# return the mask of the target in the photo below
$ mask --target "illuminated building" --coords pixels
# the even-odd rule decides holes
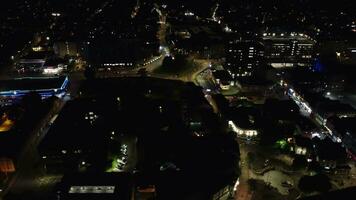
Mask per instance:
[[[5,112],[1,118],[0,116],[0,133],[3,132],[9,131],[14,125],[14,121],[8,118],[8,116]]]
[[[79,52],[79,50],[76,44],[72,42],[58,42],[54,44],[54,51],[59,57],[64,58],[65,56],[69,56],[73,57],[78,56]]]
[[[43,70],[42,73],[45,74],[52,74],[57,75],[61,73],[62,71],[67,69],[67,65],[63,64],[64,62],[65,64],[64,60],[60,59],[47,59],[42,69]]]
[[[213,76],[215,80],[215,82],[219,85],[222,90],[229,90],[231,85],[232,87],[234,84],[234,82],[231,76],[227,71],[223,70],[218,70],[213,72]]]
[[[240,137],[245,137],[247,138],[252,137],[256,137],[258,135],[258,131],[253,129],[244,129],[237,126],[233,121],[229,121],[229,125],[232,130],[239,135],[237,136]]]
[[[281,34],[271,33],[264,33],[262,38],[265,48],[265,56],[268,64],[275,68],[293,67],[300,66],[304,66],[308,67],[312,66],[314,55],[314,48],[316,41],[309,37],[308,35],[300,33]]]
[[[115,200],[113,199],[131,200],[135,199],[133,196],[133,182],[132,178],[129,174],[123,173],[75,173],[73,174],[69,174],[64,176],[56,191],[57,199],[64,200],[70,199],[74,200],[85,199],[98,199]]]
[[[31,52],[27,55],[22,57],[16,65],[16,67],[17,71],[21,73],[30,72],[41,72],[44,65],[48,57],[48,52],[42,51],[35,51]]]
[[[21,58],[20,59],[16,65],[16,69],[18,73],[31,73],[36,72],[34,73],[53,74],[58,74],[60,73],[68,67],[64,64],[65,62],[63,59],[57,58],[53,56],[53,52],[49,52],[45,51],[38,47],[37,47],[32,50],[35,50],[31,52],[27,55]]]
[[[356,117],[346,117],[348,116],[336,117],[336,116],[328,119],[328,121],[327,126],[330,128],[333,133],[341,137],[341,141],[346,150],[350,157],[354,160],[356,160],[356,125],[355,127],[356,121]]]
[[[42,96],[42,98],[50,97],[54,95],[59,97],[63,95],[67,88],[69,80],[68,77],[54,77],[50,78],[46,77],[33,77],[21,78],[10,80],[4,80],[0,81],[0,104],[10,104],[19,100],[23,96],[31,92],[36,92]]]
[[[263,61],[264,55],[264,48],[262,44],[258,42],[250,40],[244,40],[239,39],[235,40],[230,40],[227,45],[226,50],[226,60],[225,67],[231,74],[233,78],[244,77],[252,76],[261,66]]]
[[[139,45],[138,40],[134,39],[105,39],[99,40],[99,39],[88,43],[87,47],[88,49],[87,54],[87,58],[89,61],[89,63],[95,66],[100,70],[112,70],[126,68],[132,68],[135,66],[139,56],[138,54]]]
[[[327,138],[323,140],[315,140],[314,142],[315,144],[316,158],[319,163],[323,169],[327,171],[335,169],[337,165],[342,164],[344,163],[347,157],[346,151],[342,146],[340,143],[336,143],[331,140],[331,139]]]
[[[300,136],[295,136],[294,139],[294,149],[293,149],[296,155],[300,155],[307,156],[311,154],[312,152],[313,147],[312,146],[312,142],[309,138],[305,138]]]

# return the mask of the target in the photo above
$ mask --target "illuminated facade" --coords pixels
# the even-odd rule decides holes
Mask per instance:
[[[0,83],[2,86],[0,89],[0,104],[4,105],[13,103],[20,99],[23,96],[31,92],[35,92],[39,94],[43,98],[54,96],[58,96],[59,97],[63,96],[67,88],[69,81],[68,77],[55,77],[51,78],[45,77],[26,77],[28,78],[23,78],[11,80],[1,81]]]
[[[237,126],[233,121],[229,121],[228,123],[230,128],[236,133],[237,133],[238,138],[239,137],[248,138],[257,137],[259,134],[257,130],[253,129],[244,129]]]
[[[282,68],[289,67],[304,66],[308,67],[312,66],[314,55],[314,48],[316,41],[309,37],[308,35],[300,33],[281,34],[271,33],[264,33],[262,38],[265,48],[265,56],[267,60],[268,64],[275,68]]]
[[[264,48],[261,43],[249,40],[244,40],[238,39],[240,40],[229,40],[226,50],[226,59],[225,68],[232,74],[233,78],[244,77],[252,76],[255,72],[257,70],[261,67],[264,56]]]
[[[234,83],[234,82],[231,76],[227,71],[223,70],[216,70],[218,71],[213,71],[213,76],[217,85],[219,85],[222,90],[229,90],[232,85],[233,87]]]
[[[64,58],[65,56],[69,56],[74,57],[79,55],[79,50],[77,46],[74,42],[56,42],[53,47],[53,48],[55,52],[59,57]]]

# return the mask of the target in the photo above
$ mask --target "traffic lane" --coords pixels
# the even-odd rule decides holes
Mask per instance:
[[[34,129],[27,143],[23,149],[21,154],[19,157],[17,165],[17,171],[12,176],[7,184],[6,188],[4,190],[1,194],[0,197],[7,196],[5,195],[14,189],[21,185],[22,182],[26,180],[33,175],[33,171],[39,162],[40,159],[37,151],[37,147],[40,142],[46,135],[49,129],[48,124],[52,117],[56,114],[58,114],[63,107],[65,103],[61,101],[61,103],[54,106],[44,119],[39,123],[38,127]]]
[[[242,184],[241,186],[240,184],[236,192],[235,199],[238,200],[250,200],[252,198],[252,194],[249,193],[249,190],[247,185],[246,184]]]
[[[39,157],[37,151],[37,147],[39,143],[40,143],[47,133],[50,127],[49,121],[51,120],[54,115],[59,114],[61,110],[64,106],[66,102],[61,100],[59,100],[58,104],[55,103],[53,108],[49,112],[46,116],[38,125],[34,130],[31,135],[25,147],[24,148],[23,152],[19,158],[19,161],[17,165],[17,172],[13,176],[7,185],[6,189],[1,193],[0,197],[5,195],[14,188],[16,188],[17,184],[21,184],[21,182],[26,180],[29,175],[32,174],[34,166],[38,165]],[[83,80],[83,75],[79,73],[76,73],[71,76],[69,76],[72,83],[69,88],[69,90],[74,96],[78,92],[80,85],[76,80]]]

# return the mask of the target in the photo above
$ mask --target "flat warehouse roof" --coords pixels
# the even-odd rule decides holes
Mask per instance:
[[[0,95],[2,92],[17,91],[33,91],[40,90],[59,89],[66,85],[67,80],[68,81],[67,77],[63,76],[64,77],[47,78],[49,77],[33,77],[16,79],[8,80],[0,80]]]

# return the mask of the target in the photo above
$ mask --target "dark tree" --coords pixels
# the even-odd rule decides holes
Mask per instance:
[[[90,80],[95,79],[96,73],[95,74],[95,69],[92,67],[86,67],[84,73],[84,77],[85,75],[86,79]]]
[[[299,189],[303,191],[304,192],[312,192],[316,191],[321,192],[326,192],[330,190],[331,188],[331,184],[329,179],[326,175],[322,174],[317,174],[319,175],[311,176],[303,176],[300,180],[298,184]]]
[[[308,164],[306,159],[303,157],[297,156],[299,157],[297,157],[293,160],[292,167],[295,170],[299,170],[307,167],[307,163]]]
[[[34,92],[30,92],[22,98],[22,104],[25,110],[29,111],[33,111],[37,110],[40,106],[42,102],[42,98],[41,97],[38,93]]]
[[[183,55],[179,54],[178,54],[173,57],[165,57],[161,66],[160,71],[164,73],[177,73],[185,70],[189,65],[189,63],[187,57]]]
[[[254,179],[248,179],[248,184],[251,190],[254,191],[257,189],[257,181]]]
[[[144,68],[140,68],[137,73],[139,75],[142,77],[147,77],[147,70]]]

